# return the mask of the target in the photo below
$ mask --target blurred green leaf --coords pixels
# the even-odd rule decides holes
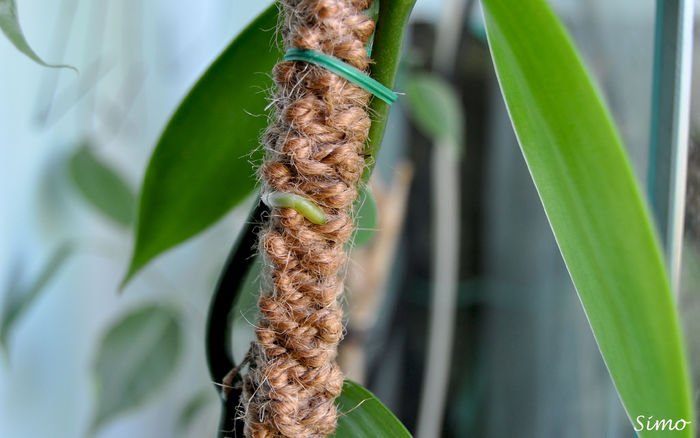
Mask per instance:
[[[694,412],[686,360],[675,306],[657,238],[646,206],[615,127],[566,32],[544,0],[513,1],[483,0],[489,42],[498,77],[518,139],[560,248],[610,373],[630,418],[635,419],[638,415],[693,420]],[[694,426],[690,425],[682,431],[671,432],[678,437],[692,437]],[[641,437],[664,435],[669,432],[639,431]]]
[[[464,144],[464,112],[456,90],[446,81],[436,74],[426,73],[415,73],[407,77],[406,84],[406,100],[409,111],[418,128],[431,139],[447,141],[461,152]]]
[[[173,376],[181,351],[182,337],[176,316],[170,309],[154,305],[149,305],[134,310],[109,328],[102,340],[94,365],[93,373],[97,384],[97,408],[92,421],[91,431],[93,435],[106,423],[125,411],[137,409],[159,390],[163,388],[169,377]]]
[[[180,106],[168,124],[151,158],[142,187],[134,253],[123,284],[155,256],[197,234],[215,222],[252,192],[256,181],[250,161],[260,160],[261,152],[257,151],[258,139],[267,124],[266,107],[266,90],[272,86],[269,74],[275,63],[282,55],[274,39],[278,11],[276,5],[272,5],[240,34],[205,73]]]
[[[71,156],[69,165],[71,178],[85,200],[108,217],[123,226],[128,226],[133,222],[136,204],[135,194],[117,173],[97,159],[88,145],[84,144]]]
[[[32,49],[27,42],[20,27],[15,0],[0,0],[0,28],[10,41],[16,48],[38,64],[48,67],[57,68],[69,68],[77,72],[74,67],[67,65],[57,65],[45,63]]]
[[[339,411],[338,424],[334,438],[408,438],[412,436],[405,427],[371,392],[354,382],[347,380],[344,383],[342,395],[335,401]]]
[[[212,402],[216,400],[215,393],[212,389],[207,388],[192,396],[183,407],[178,418],[178,428],[181,432],[185,433],[200,412],[201,412]]]
[[[41,293],[69,258],[69,257],[75,250],[75,245],[69,241],[60,245],[55,249],[46,263],[41,269],[33,282],[25,289],[16,284],[6,291],[0,328],[0,344],[7,352],[7,345],[9,334],[22,315],[27,311],[40,295]]]
[[[378,211],[376,201],[369,187],[365,186],[361,191],[356,202],[356,211],[355,222],[356,232],[354,238],[353,244],[357,247],[364,245],[370,242],[378,225]]]

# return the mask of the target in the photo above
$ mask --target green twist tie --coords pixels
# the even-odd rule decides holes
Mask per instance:
[[[398,95],[391,90],[358,69],[332,56],[316,51],[308,49],[290,48],[283,57],[284,61],[305,61],[322,67],[342,77],[364,89],[385,102],[391,104],[397,100]]]

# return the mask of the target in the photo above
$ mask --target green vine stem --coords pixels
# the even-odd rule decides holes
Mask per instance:
[[[256,251],[256,238],[255,227],[262,222],[263,215],[270,210],[262,203],[258,201],[249,215],[245,224],[229,255],[211,300],[206,330],[206,353],[210,374],[219,391],[222,392],[220,384],[225,376],[235,367],[230,342],[230,330],[229,317],[232,307],[237,303],[237,299],[247,273],[252,265]]]
[[[234,413],[240,396],[240,376],[236,375],[224,388],[224,380],[228,373],[235,368],[235,362],[232,354],[230,316],[231,310],[237,303],[245,277],[252,265],[256,251],[256,238],[255,227],[262,222],[263,216],[270,210],[258,199],[236,241],[229,255],[211,300],[206,329],[206,337],[205,344],[207,361],[211,378],[217,391],[221,397],[222,407],[219,428],[219,434],[236,430],[236,436],[243,436],[242,422],[236,421]]]
[[[416,0],[381,0],[374,39],[372,45],[372,56],[375,61],[370,70],[370,76],[390,89],[394,89],[401,54],[401,50],[408,20]],[[374,117],[369,134],[367,165],[363,177],[364,182],[368,181],[376,162],[386,128],[390,105],[380,99],[374,98],[370,106],[370,112]]]

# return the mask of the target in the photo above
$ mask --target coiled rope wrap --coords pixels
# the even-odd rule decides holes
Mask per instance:
[[[324,437],[334,432],[338,420],[334,400],[342,392],[343,376],[335,361],[337,346],[343,334],[342,309],[337,300],[345,288],[339,274],[347,259],[345,247],[353,231],[351,211],[365,163],[364,149],[371,122],[367,112],[370,96],[367,91],[322,67],[302,61],[285,61],[277,64],[273,71],[276,90],[273,100],[275,115],[264,137],[266,159],[259,169],[264,193],[276,192],[297,194],[319,206],[327,218],[324,224],[313,224],[292,208],[273,208],[269,220],[259,237],[259,250],[264,260],[263,285],[258,305],[261,316],[256,328],[257,341],[253,347],[250,371],[245,377],[241,402],[245,418],[245,434],[249,437]],[[374,22],[362,12],[370,6],[371,0],[280,0],[284,15],[282,34],[287,48],[311,49],[331,55],[362,71],[367,71],[370,61],[365,46],[374,31]]]

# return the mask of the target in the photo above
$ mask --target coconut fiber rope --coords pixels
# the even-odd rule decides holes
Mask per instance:
[[[292,208],[273,208],[259,238],[259,251],[264,262],[261,295],[258,304],[261,317],[256,327],[257,341],[253,344],[249,372],[244,378],[241,406],[245,421],[245,434],[249,437],[324,437],[334,432],[338,415],[333,401],[342,391],[343,376],[335,361],[338,343],[343,335],[342,310],[338,300],[344,289],[341,272],[347,261],[346,246],[353,232],[352,207],[358,193],[358,184],[365,165],[365,145],[371,122],[367,112],[370,96],[367,91],[320,66],[302,60],[278,62],[273,72],[276,89],[273,99],[274,114],[263,140],[267,155],[259,170],[263,194],[275,192],[296,194],[316,204],[326,216],[325,224],[313,224]],[[366,45],[374,29],[374,22],[362,12],[370,6],[371,0],[280,0],[284,18],[281,30],[286,48],[310,49],[330,55],[364,72],[369,67]]]

